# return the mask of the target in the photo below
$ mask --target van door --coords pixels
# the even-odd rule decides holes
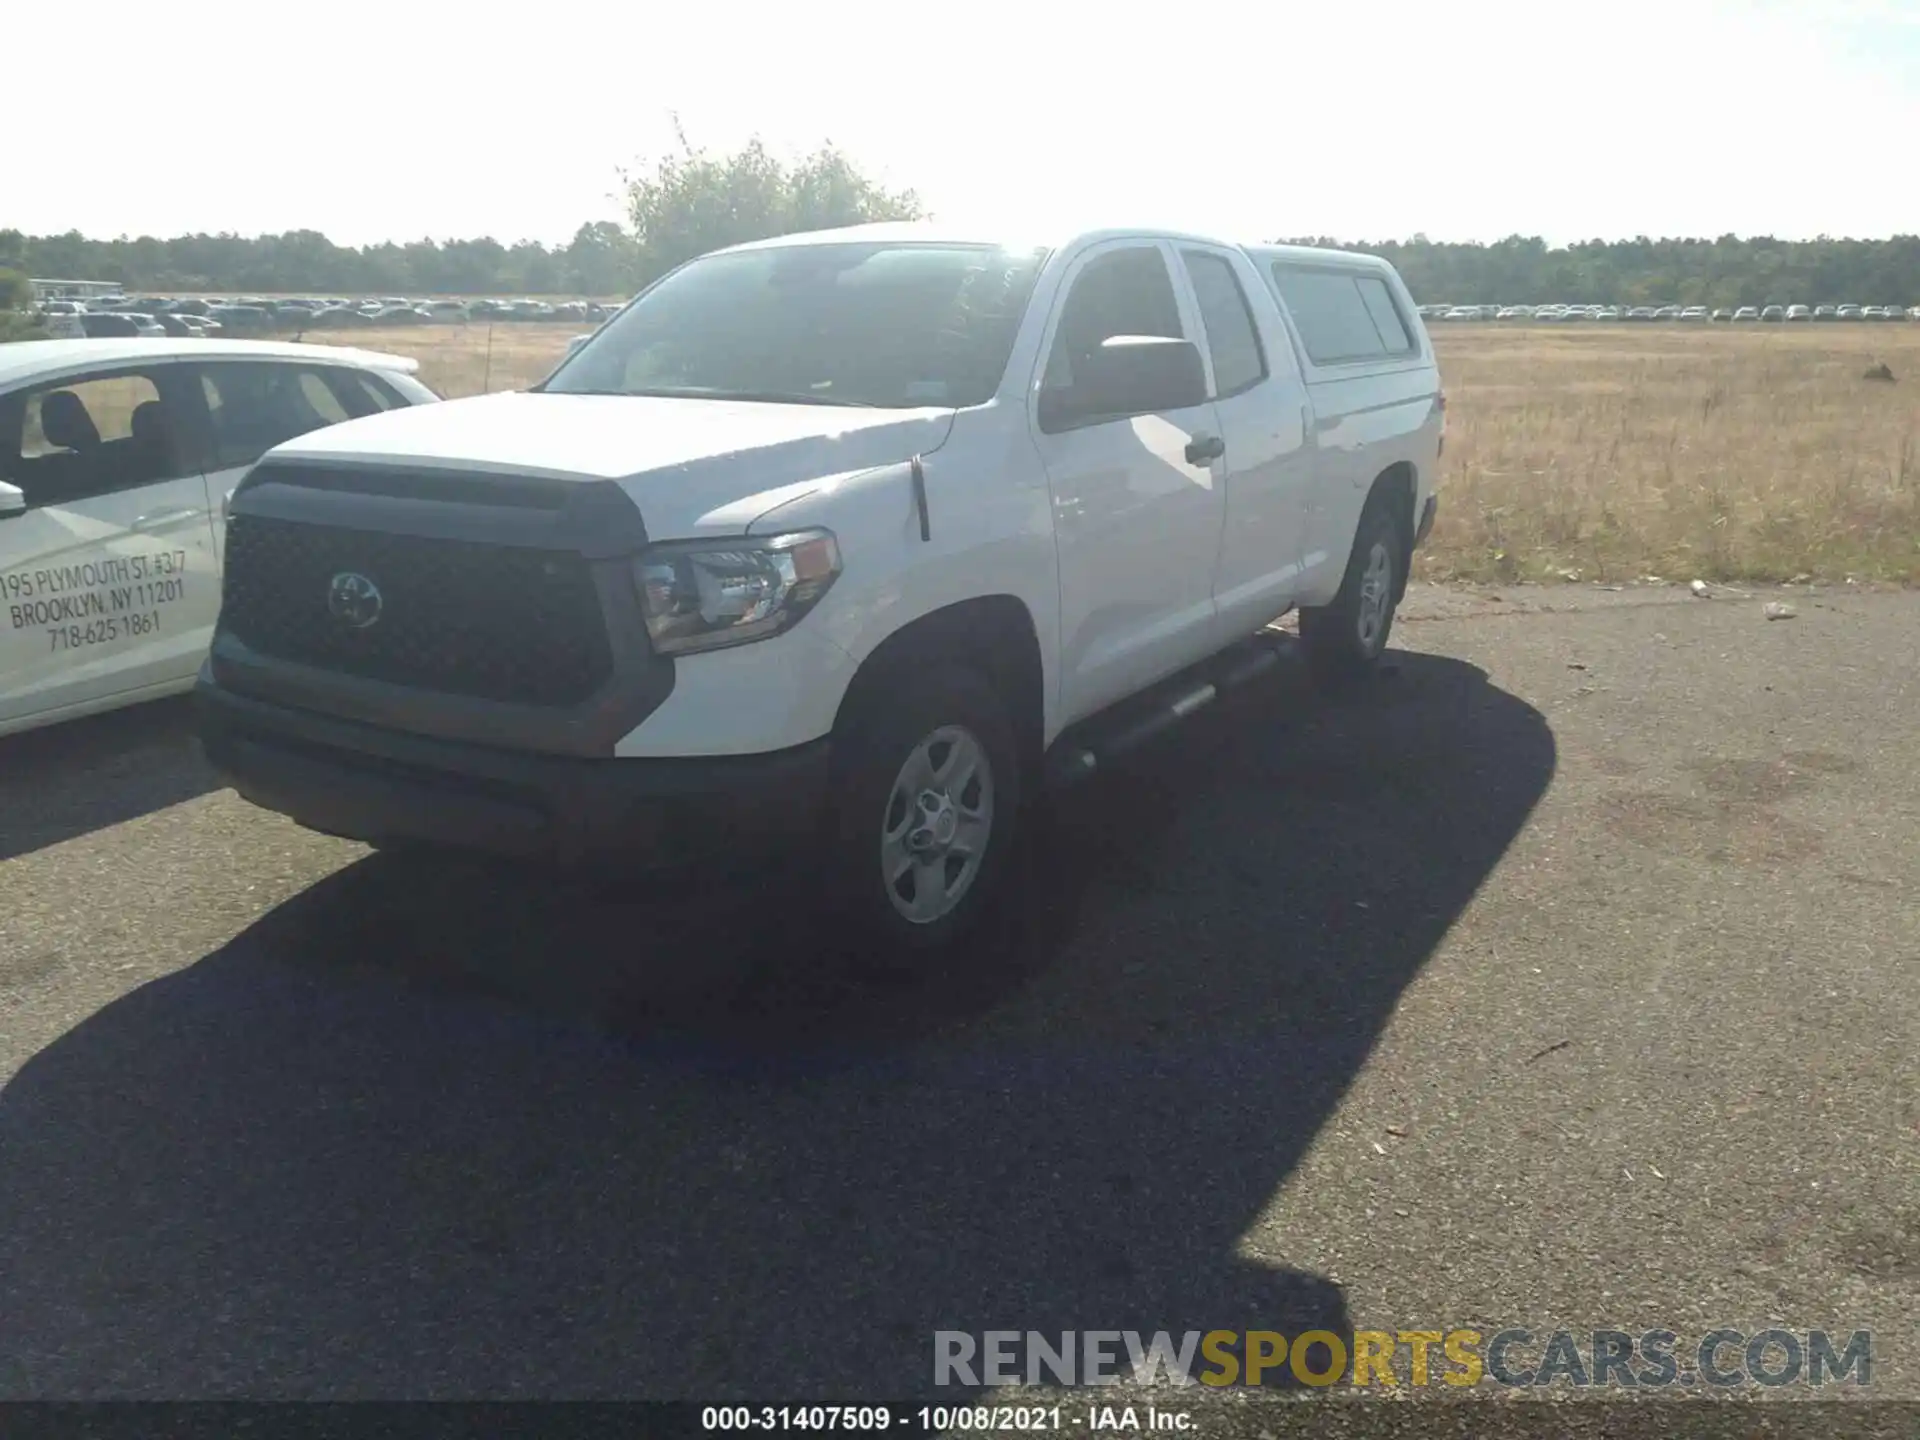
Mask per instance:
[[[1244,255],[1224,248],[1182,243],[1180,260],[1205,332],[1213,398],[1225,444],[1225,518],[1214,582],[1221,644],[1251,633],[1282,614],[1293,601],[1300,579],[1314,476],[1314,459],[1307,431],[1307,393],[1284,324],[1258,273]]]
[[[1054,514],[1060,590],[1060,697],[1065,724],[1085,717],[1206,655],[1213,631],[1213,571],[1224,515],[1217,459],[1188,460],[1189,443],[1219,435],[1213,406],[1048,429],[1040,416],[1039,393],[1071,388],[1074,356],[1089,354],[1114,335],[1157,336],[1203,342],[1186,323],[1170,273],[1168,248],[1153,239],[1105,241],[1072,262],[1050,323],[1041,383],[1030,397],[1032,433],[1048,477]]]
[[[23,389],[0,400],[0,477],[24,492],[26,509],[0,520],[0,725],[120,694],[190,684],[208,645],[220,600],[206,484],[192,456],[193,402],[182,367],[156,364],[83,373]]]

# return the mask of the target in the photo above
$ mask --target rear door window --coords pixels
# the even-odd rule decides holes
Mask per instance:
[[[213,362],[199,368],[209,414],[212,453],[209,469],[220,472],[249,465],[277,444],[351,418],[351,411],[328,383],[321,367],[261,362]]]
[[[349,416],[358,417],[398,407],[404,404],[399,396],[375,378],[359,371],[331,366],[326,373],[326,379]]]
[[[1182,256],[1196,295],[1213,364],[1217,399],[1226,399],[1246,391],[1266,377],[1267,365],[1250,308],[1231,263],[1221,255],[1189,249]]]

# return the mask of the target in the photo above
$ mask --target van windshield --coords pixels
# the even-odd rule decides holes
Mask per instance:
[[[797,244],[709,255],[670,274],[602,328],[538,388],[549,393],[645,394],[894,408],[978,406],[996,393],[1046,252],[945,242]]]

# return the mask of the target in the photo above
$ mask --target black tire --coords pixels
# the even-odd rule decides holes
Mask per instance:
[[[1016,736],[1004,701],[984,675],[962,665],[937,664],[922,672],[898,667],[856,696],[835,735],[836,774],[829,828],[827,891],[837,920],[853,932],[869,960],[887,968],[913,969],[952,947],[976,927],[1002,890],[1024,799]],[[981,762],[974,779],[986,782],[950,796],[936,786],[918,792],[946,796],[960,817],[985,794],[989,801],[975,868],[963,886],[966,857],[938,853],[940,818],[921,824],[901,811],[903,771],[916,752],[942,732],[951,737],[945,752],[935,743],[925,753],[935,759],[968,736]],[[883,868],[883,836],[903,819],[928,833],[934,845],[891,892]],[[920,893],[921,867],[940,860],[953,904],[933,919],[915,920],[902,911]],[[893,851],[897,860],[914,852]]]
[[[1375,493],[1364,507],[1340,590],[1327,606],[1302,608],[1299,619],[1300,636],[1309,670],[1319,683],[1330,688],[1350,686],[1370,673],[1385,651],[1404,581],[1410,546],[1403,527],[1383,494]],[[1369,602],[1369,593],[1384,584],[1384,594],[1377,604]],[[1384,578],[1377,573],[1384,564]]]

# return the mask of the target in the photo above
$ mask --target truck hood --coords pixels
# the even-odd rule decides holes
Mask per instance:
[[[273,457],[378,468],[388,466],[619,483],[636,502],[652,539],[743,533],[759,515],[810,493],[831,478],[898,463],[939,448],[952,427],[953,411],[946,409],[878,409],[679,398],[548,394],[515,392],[402,408],[314,431],[274,448]]]

